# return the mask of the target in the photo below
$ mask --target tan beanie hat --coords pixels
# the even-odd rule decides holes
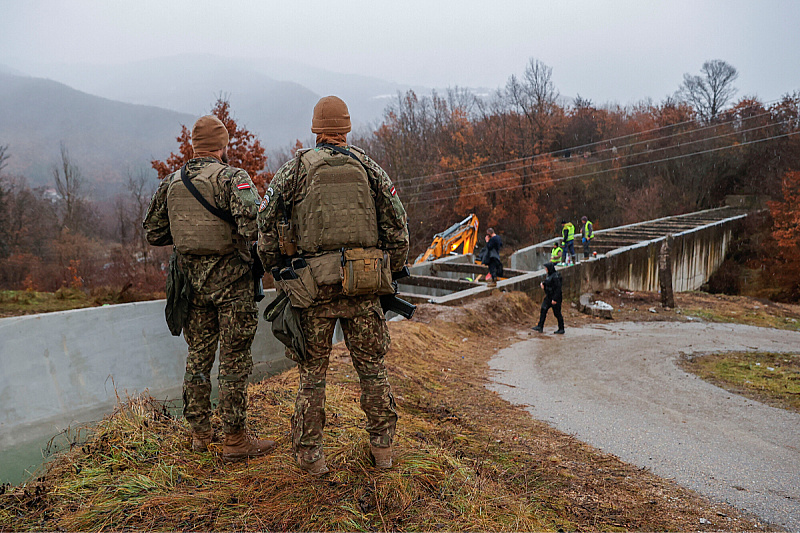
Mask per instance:
[[[311,129],[312,133],[346,133],[351,131],[351,124],[349,112],[346,103],[336,96],[326,96],[319,100],[314,109]]]
[[[206,115],[197,120],[192,129],[191,136],[192,147],[195,152],[214,152],[222,149],[226,147],[229,141],[229,136],[226,128],[219,118],[213,115]]]

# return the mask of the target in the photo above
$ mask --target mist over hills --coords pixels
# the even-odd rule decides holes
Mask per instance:
[[[192,124],[194,116],[151,106],[128,104],[90,95],[54,81],[0,72],[0,145],[8,145],[9,158],[4,173],[25,176],[31,186],[52,185],[52,168],[60,159],[60,142],[65,142],[71,158],[86,180],[88,192],[96,198],[108,197],[121,189],[128,173],[150,168],[149,162],[155,158],[162,159],[176,147],[175,138],[180,131],[180,124]]]
[[[345,74],[322,70],[297,62],[275,59],[231,59],[208,55],[193,54],[152,59],[119,65],[58,64],[31,66],[29,70],[36,75],[52,78],[84,92],[123,102],[160,107],[197,116],[207,113],[220,94],[229,99],[235,118],[259,137],[269,150],[293,145],[296,139],[306,141],[311,139],[310,125],[313,106],[322,95],[335,94],[343,98],[348,104],[355,129],[377,125],[386,106],[396,94],[412,88],[422,93],[430,92],[429,88],[404,85],[355,74]]]
[[[398,94],[413,88],[420,96],[430,94],[430,88],[400,84],[366,76],[322,70],[294,61],[274,59],[227,59],[211,55],[181,55],[118,65],[58,64],[0,65],[0,145],[9,145],[10,158],[5,173],[25,176],[33,186],[53,184],[52,169],[59,157],[59,142],[65,142],[74,163],[78,166],[97,197],[108,197],[120,191],[128,173],[149,170],[151,159],[163,159],[178,146],[175,141],[183,125],[191,126],[197,117],[208,113],[220,94],[230,101],[233,115],[239,123],[258,135],[268,153],[293,146],[297,138],[307,145],[313,142],[310,126],[313,107],[321,96],[332,94],[342,97],[349,106],[354,131],[366,132],[378,126],[388,105],[396,100]]]

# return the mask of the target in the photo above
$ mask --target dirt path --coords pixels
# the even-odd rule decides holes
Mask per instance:
[[[800,531],[800,415],[734,395],[682,371],[677,364],[680,353],[757,350],[774,352],[795,351],[800,347],[800,333],[732,324],[686,323],[640,323],[624,322],[567,329],[567,336],[538,335],[497,353],[489,363],[495,378],[490,388],[512,403],[528,405],[529,412],[536,418],[637,466],[647,468],[715,500],[726,502],[793,531]]]

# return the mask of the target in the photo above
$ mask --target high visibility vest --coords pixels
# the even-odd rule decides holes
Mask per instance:
[[[553,263],[557,263],[561,261],[562,253],[562,248],[560,247],[555,247],[551,252],[551,262]]]
[[[587,222],[583,225],[582,232],[583,238],[590,239],[594,237],[593,231],[593,227],[592,222],[587,220]]]
[[[574,239],[575,229],[574,225],[570,222],[568,222],[562,227],[568,230],[568,235],[565,241],[565,243],[572,242]],[[562,231],[562,239],[563,237],[563,229]]]

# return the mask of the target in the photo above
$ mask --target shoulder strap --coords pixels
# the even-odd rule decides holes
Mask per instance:
[[[342,147],[325,143],[322,143],[316,146],[321,147],[328,148],[340,154],[348,156],[357,161],[364,169],[368,177],[370,176],[370,170],[362,160],[350,151]]]
[[[198,201],[203,207],[211,213],[224,221],[236,226],[236,222],[232,215],[219,209],[219,208],[210,204],[197,189],[188,177],[186,169],[186,164],[181,168],[181,172],[180,176],[183,183],[189,191]]]

